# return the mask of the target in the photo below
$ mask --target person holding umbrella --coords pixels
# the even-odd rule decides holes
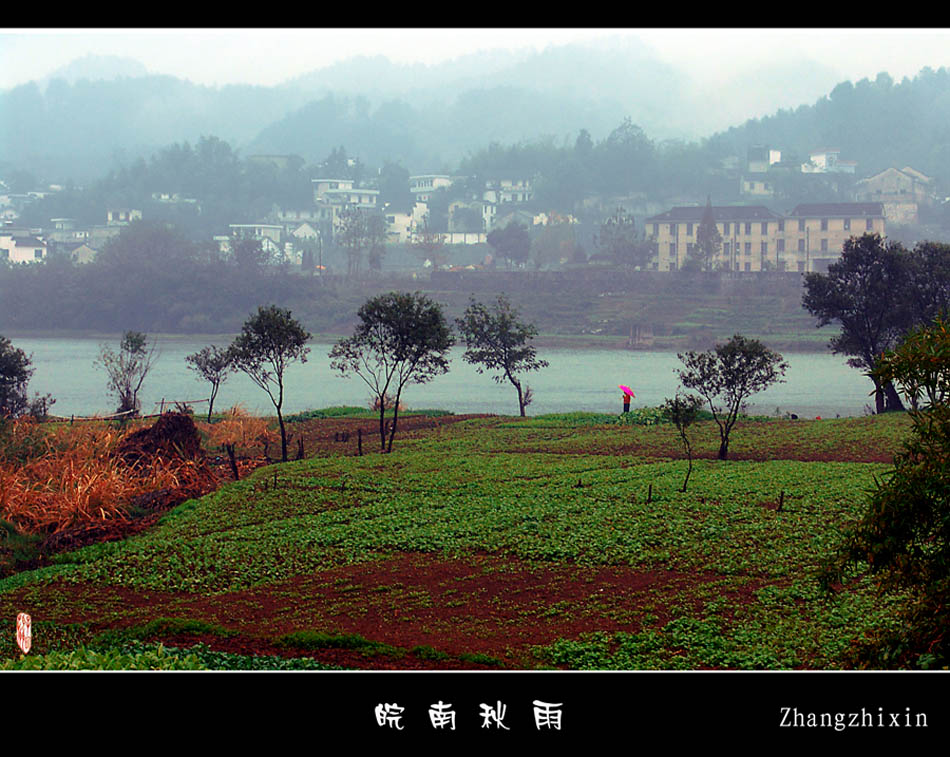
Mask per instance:
[[[623,412],[628,414],[630,407],[630,402],[631,398],[635,396],[633,390],[628,387],[624,385],[618,385],[621,389],[623,393]]]

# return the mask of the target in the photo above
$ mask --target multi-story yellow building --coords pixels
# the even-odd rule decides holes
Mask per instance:
[[[793,265],[786,265],[784,270],[813,271],[825,271],[829,265],[839,258],[845,241],[853,236],[859,237],[866,233],[885,235],[885,217],[882,203],[873,202],[869,203],[837,203],[805,204],[797,205],[785,220],[787,259]]]
[[[882,204],[878,203],[828,203],[798,205],[789,215],[780,215],[763,206],[740,206],[712,207],[712,214],[722,241],[719,255],[713,266],[718,270],[743,271],[747,272],[768,270],[803,271],[823,270],[840,255],[845,239],[867,233],[877,233],[884,237],[885,223]],[[696,243],[696,235],[706,209],[703,205],[692,207],[676,207],[662,214],[648,218],[645,222],[645,234],[656,243],[656,258],[652,267],[662,271],[677,270],[684,267]]]

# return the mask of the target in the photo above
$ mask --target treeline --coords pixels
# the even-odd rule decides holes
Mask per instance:
[[[43,264],[0,266],[0,323],[5,330],[34,330],[81,329],[112,331],[124,329],[155,332],[208,333],[234,332],[239,327],[247,311],[262,301],[299,303],[302,313],[316,322],[332,324],[339,313],[347,312],[348,301],[332,287],[324,286],[320,279],[293,274],[286,266],[267,260],[257,243],[236,246],[235,255],[223,256],[213,245],[193,243],[168,224],[142,221],[131,224],[105,246],[93,262],[79,265],[62,256],[53,255]]]

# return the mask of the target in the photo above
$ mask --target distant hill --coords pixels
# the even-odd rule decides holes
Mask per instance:
[[[834,82],[830,69],[810,62],[748,71],[716,90],[699,86],[675,66],[663,62],[649,46],[635,41],[606,40],[596,43],[553,46],[539,52],[479,52],[437,65],[399,65],[381,57],[359,57],[302,75],[275,87],[240,85],[210,87],[148,72],[133,60],[91,55],[73,62],[42,82],[31,82],[0,94],[0,165],[28,171],[42,180],[87,182],[171,144],[215,135],[242,153],[293,153],[314,164],[340,146],[369,166],[397,160],[412,172],[435,166],[450,167],[491,143],[513,144],[547,138],[557,144],[571,144],[582,128],[596,140],[603,139],[627,116],[653,140],[710,140],[731,154],[744,156],[748,144],[764,144],[803,155],[818,147],[838,147],[844,159],[858,161],[859,170],[910,164],[926,173],[950,177],[950,140],[945,138],[950,108],[950,87],[945,72],[924,71],[919,77],[896,84],[887,77],[855,84]],[[757,107],[762,115],[737,127],[734,115]],[[808,92],[831,92],[818,100]]]
[[[103,56],[90,54],[74,61],[56,70],[39,82],[43,86],[53,79],[60,79],[72,84],[84,78],[91,81],[104,80],[108,81],[123,78],[142,77],[148,74],[146,67],[134,59],[115,56]]]
[[[835,148],[841,150],[841,159],[857,161],[857,176],[871,175],[889,167],[911,166],[935,178],[946,187],[950,187],[950,70],[925,68],[915,77],[896,82],[884,72],[872,80],[865,78],[856,83],[842,82],[812,105],[780,110],[774,114],[751,120],[714,136],[712,140],[739,155],[751,144],[768,145],[807,160],[809,151],[826,148]]]

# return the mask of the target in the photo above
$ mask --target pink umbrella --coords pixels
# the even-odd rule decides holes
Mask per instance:
[[[619,388],[626,394],[632,397],[635,397],[633,390],[628,387],[624,385],[618,385]]]

